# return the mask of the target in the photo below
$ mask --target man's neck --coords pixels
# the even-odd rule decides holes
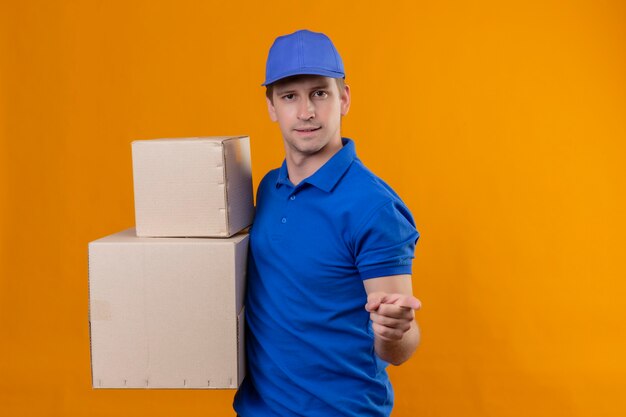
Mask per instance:
[[[339,151],[343,146],[341,138],[337,141],[332,141],[319,151],[314,154],[303,154],[287,148],[286,157],[286,162],[288,171],[289,179],[294,185],[298,185],[303,180],[314,174],[319,169]]]

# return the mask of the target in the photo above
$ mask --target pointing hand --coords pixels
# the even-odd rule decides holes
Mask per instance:
[[[411,323],[414,319],[414,310],[420,309],[421,303],[418,299],[411,295],[403,294],[390,294],[382,292],[376,292],[368,295],[368,301],[364,308],[370,313],[370,318],[372,322],[372,328],[375,334],[383,340],[392,341],[401,340],[403,336],[411,327]]]

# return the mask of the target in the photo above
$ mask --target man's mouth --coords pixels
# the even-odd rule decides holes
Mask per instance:
[[[293,129],[296,130],[298,132],[302,132],[304,133],[309,132],[313,132],[320,129],[322,127],[304,127],[302,128],[297,128]]]

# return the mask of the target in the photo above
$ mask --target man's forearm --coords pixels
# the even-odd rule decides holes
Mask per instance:
[[[385,361],[397,366],[401,364],[410,358],[419,344],[420,340],[420,332],[417,324],[414,320],[411,324],[411,329],[406,332],[400,340],[387,340],[377,335],[375,337],[375,351],[378,356]]]

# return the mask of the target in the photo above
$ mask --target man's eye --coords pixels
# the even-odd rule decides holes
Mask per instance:
[[[318,97],[322,97],[322,98],[327,96],[327,94],[326,92],[322,90],[319,90],[314,92],[314,96]]]
[[[284,95],[283,98],[283,99],[292,100],[294,98],[294,94],[286,94],[288,95]]]

